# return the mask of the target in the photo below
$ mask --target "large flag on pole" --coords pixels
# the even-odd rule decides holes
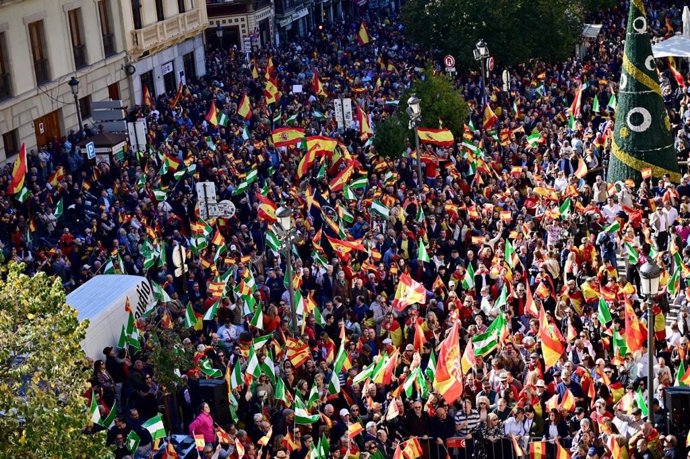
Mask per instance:
[[[451,404],[461,396],[463,391],[462,379],[463,380],[460,349],[459,342],[459,325],[457,319],[450,332],[441,344],[435,378],[433,384],[434,389],[438,391],[444,398],[447,403]]]

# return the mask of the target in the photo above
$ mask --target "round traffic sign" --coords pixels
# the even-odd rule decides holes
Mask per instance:
[[[446,55],[444,58],[444,63],[446,67],[454,67],[455,65],[455,60],[453,56],[451,55]]]
[[[488,61],[488,65],[489,71],[493,71],[494,67],[494,59],[493,57],[489,57]]]

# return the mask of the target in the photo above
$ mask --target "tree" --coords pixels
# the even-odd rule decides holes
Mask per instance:
[[[571,56],[582,31],[585,6],[599,7],[606,0],[534,0],[526,1],[504,0],[437,0],[431,3],[424,0],[409,0],[403,8],[403,20],[407,37],[425,48],[437,49],[444,54],[452,54],[456,59],[456,65],[463,69],[478,69],[473,56],[473,50],[477,41],[482,38],[486,41],[492,54],[501,65],[512,65],[526,62],[533,58],[549,61],[559,61]]]
[[[421,101],[421,109],[422,117],[419,127],[438,128],[440,123],[452,132],[457,140],[462,134],[464,125],[468,117],[468,107],[460,93],[453,85],[450,79],[444,75],[434,75],[432,71],[428,68],[423,79],[416,80],[411,87],[400,99],[398,109],[383,122],[376,126],[376,131],[374,139],[374,147],[378,153],[388,157],[399,157],[407,147],[406,138],[413,146],[415,142],[414,131],[409,129],[409,118],[406,112],[408,98],[414,93]]]
[[[58,456],[63,457],[109,457],[113,454],[106,448],[104,431],[90,436],[82,432],[90,424],[86,399],[82,396],[89,388],[88,380],[91,372],[80,344],[86,333],[87,321],[79,322],[77,311],[65,304],[65,293],[59,278],[50,278],[44,272],[31,277],[23,274],[24,265],[12,263],[7,270],[5,280],[0,281],[0,405],[3,413],[0,417],[0,457],[44,458]]]

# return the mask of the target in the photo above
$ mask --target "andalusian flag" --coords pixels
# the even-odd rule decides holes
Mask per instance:
[[[223,376],[221,371],[212,367],[212,363],[209,359],[205,359],[200,361],[199,368],[203,374],[212,378],[220,378]]]
[[[475,282],[474,278],[475,274],[472,264],[468,262],[465,275],[461,283],[462,288],[465,290],[469,290],[475,286]]]
[[[619,231],[620,227],[620,223],[616,220],[605,228],[604,231],[607,233],[614,233]]]
[[[197,318],[190,302],[188,302],[186,308],[184,322],[186,328],[190,328],[195,326],[197,322]]]
[[[541,141],[542,135],[540,132],[535,129],[526,139],[529,146],[533,148],[537,146],[540,141]]]
[[[58,203],[55,208],[54,213],[55,218],[59,220],[62,215],[63,215],[64,211],[64,207],[63,198],[60,198],[59,202]]]
[[[597,316],[599,323],[603,325],[607,324],[613,320],[608,306],[606,302],[603,297],[600,297],[599,300]]]
[[[360,27],[357,34],[357,39],[358,43],[360,46],[368,44],[370,41],[370,36],[367,29],[365,22],[366,21],[362,21],[360,25]]]
[[[310,414],[307,410],[303,403],[297,397],[295,400],[295,408],[294,412],[295,416],[294,420],[296,425],[309,425],[319,421],[321,416],[318,414]]]
[[[141,425],[142,427],[149,431],[154,442],[159,439],[162,439],[166,437],[166,432],[163,423],[162,419],[162,415],[159,413]]]
[[[505,325],[506,325],[503,313],[496,317],[484,333],[472,337],[472,342],[474,349],[474,355],[483,357],[497,348],[499,342]]]
[[[210,306],[204,315],[203,318],[204,321],[209,321],[213,320],[217,313],[219,307],[219,303],[217,300],[211,307]]]
[[[96,396],[93,391],[91,395],[91,400],[89,410],[89,418],[93,424],[100,424],[101,418],[100,412],[97,400],[96,401]]]
[[[632,245],[628,242],[624,242],[624,246],[626,249],[628,255],[628,259],[629,263],[633,265],[637,265],[639,259],[639,255],[638,253]]]
[[[418,254],[418,258],[420,261],[429,263],[431,261],[424,244],[423,240],[420,237],[419,243]]]
[[[559,208],[559,212],[560,214],[562,219],[567,219],[571,212],[571,201],[570,197],[568,197]]]
[[[389,218],[389,214],[390,212],[387,206],[382,203],[382,202],[378,200],[374,200],[371,205],[371,211],[382,217],[382,218],[387,220]]]

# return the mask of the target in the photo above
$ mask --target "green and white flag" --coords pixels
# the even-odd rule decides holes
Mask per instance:
[[[273,231],[269,230],[266,234],[266,246],[275,252],[279,252],[281,244],[277,236]]]
[[[468,266],[466,269],[466,273],[461,283],[461,285],[464,290],[468,290],[475,287],[475,282],[474,278],[475,274],[472,264],[468,262]]]
[[[184,324],[186,328],[190,328],[195,326],[197,322],[197,318],[190,302],[188,302],[186,306],[185,316],[184,320]]]
[[[318,405],[319,399],[320,398],[318,389],[315,382],[312,386],[309,394],[308,399],[306,402],[308,408],[312,408],[317,405]]]
[[[254,183],[258,178],[258,169],[252,169],[246,176],[244,180],[238,184],[237,188],[232,192],[233,196],[241,194],[247,191],[252,183]]]
[[[97,402],[95,393],[92,390],[92,395],[89,410],[89,418],[93,424],[100,424],[101,418],[99,407]]]
[[[344,185],[343,189],[344,199],[349,200],[358,200],[358,196],[354,193],[349,185]]]
[[[256,378],[260,377],[261,371],[258,358],[255,352],[253,344],[249,349],[248,362],[247,367],[245,371],[246,373],[251,375]]]
[[[313,312],[316,325],[322,326],[322,327],[326,325],[326,323],[318,307],[316,307]]]
[[[150,419],[142,424],[142,427],[149,431],[151,435],[154,442],[159,439],[162,439],[166,437],[166,433],[162,419],[162,415],[159,413]]]
[[[218,124],[224,127],[226,127],[229,121],[229,118],[225,112],[221,112],[219,117],[218,120]]]
[[[126,448],[131,452],[136,452],[136,449],[137,450],[141,440],[138,434],[133,430],[131,431],[130,431],[126,439],[125,444]]]
[[[613,320],[607,303],[604,299],[600,296],[598,306],[597,317],[600,324],[604,325],[609,323]]]
[[[174,179],[179,181],[179,180],[183,178],[187,171],[187,169],[183,168],[181,168],[173,174]]]
[[[635,402],[640,410],[643,417],[649,415],[649,411],[646,403],[644,395],[642,393],[641,388],[638,387],[638,388],[635,394]]]
[[[317,172],[317,177],[316,175],[317,180],[320,180],[325,178],[327,174],[326,172],[325,163],[322,163],[318,171]]]
[[[674,383],[674,386],[683,387],[687,386],[682,381],[685,375],[686,370],[684,364],[683,360],[680,360],[680,362],[678,366],[676,379]]]
[[[264,345],[270,341],[273,335],[272,333],[266,333],[268,334],[257,337],[253,339],[253,343],[254,349],[261,349]]]
[[[351,182],[348,186],[352,189],[361,189],[366,188],[367,184],[367,178],[365,177],[359,177]]]
[[[607,233],[614,233],[620,230],[620,223],[616,220],[605,228],[604,231]]]
[[[576,120],[572,113],[571,115],[570,113],[568,124],[568,128],[570,131],[574,131],[576,127]]]
[[[117,400],[115,400],[110,412],[106,418],[99,421],[99,424],[107,429],[109,429],[113,425],[116,418],[118,414],[118,411]]]
[[[63,214],[64,212],[64,207],[63,198],[61,198],[55,208],[54,213],[54,215],[58,221]]]
[[[612,343],[614,357],[618,356],[623,357],[627,354],[627,345],[624,337],[620,333],[617,328],[614,331]]]
[[[476,356],[485,356],[497,348],[503,328],[505,325],[505,319],[503,314],[501,313],[490,325],[484,333],[472,337],[472,342]]]
[[[328,261],[317,251],[315,249],[312,253],[312,258],[316,264],[321,265],[319,266],[325,267],[328,265]]]
[[[628,255],[628,259],[629,263],[636,266],[639,260],[639,255],[638,253],[632,245],[628,242],[624,242],[624,246],[626,249]]]
[[[205,321],[209,321],[213,320],[216,315],[218,311],[219,305],[219,301],[216,301],[212,306],[208,308],[208,309],[204,315],[203,320]]]
[[[513,246],[510,241],[511,240],[506,239],[506,242],[504,250],[504,258],[506,262],[507,262],[511,269],[514,268],[513,255],[515,254],[515,250]]]
[[[388,207],[386,206],[378,200],[374,200],[371,205],[371,211],[377,214],[383,218],[386,219],[390,218],[389,217],[389,212],[390,214]]]
[[[294,412],[295,418],[294,417],[295,424],[300,425],[309,425],[319,421],[320,419],[320,414],[310,414],[302,403],[299,399],[295,399],[295,408]]]
[[[202,373],[207,376],[213,378],[221,378],[223,373],[219,370],[212,367],[212,363],[209,359],[205,359],[200,361],[200,365],[199,367]]]
[[[599,98],[598,100],[598,95],[595,95],[593,101],[592,107],[592,111],[595,113],[599,113],[600,109]]]
[[[290,125],[297,122],[297,119],[298,115],[296,112],[295,114],[286,119],[285,124]]]
[[[568,197],[559,208],[559,212],[561,216],[564,220],[568,218],[571,212],[571,201],[570,197]]]
[[[243,386],[244,382],[239,359],[237,359],[230,378],[231,387],[233,390],[239,387]]]
[[[253,316],[250,322],[250,325],[258,329],[263,330],[263,316],[261,304],[257,303],[254,312]]]
[[[495,305],[497,308],[501,308],[507,304],[507,288],[506,284],[504,284],[498,299],[497,300]]]
[[[542,135],[539,131],[535,130],[526,138],[526,139],[529,146],[533,148],[537,146],[542,137]]]
[[[284,382],[280,376],[277,380],[275,390],[275,399],[279,400],[283,402],[287,405],[290,403],[285,386]]]
[[[115,274],[115,267],[111,257],[110,257],[105,265],[104,264],[103,270],[103,274]]]
[[[21,203],[23,203],[28,199],[29,195],[29,190],[24,186],[16,196],[16,199]]]
[[[429,380],[430,381],[434,381],[436,371],[437,363],[437,359],[434,351],[432,348],[427,367],[425,370],[425,374]]]
[[[263,374],[264,374],[268,377],[272,384],[276,384],[276,378],[275,367],[272,356],[272,353],[269,351],[265,356],[263,361],[260,365]]]
[[[248,141],[250,138],[250,133],[248,128],[249,127],[245,125],[242,131],[242,138],[244,141]]]
[[[331,371],[331,377],[328,386],[328,394],[332,395],[333,394],[338,394],[340,391],[340,384],[339,377],[337,373],[333,371],[332,373]]]
[[[610,98],[607,104],[607,107],[609,107],[614,110],[616,109],[617,105],[617,101],[615,93],[613,93]]]
[[[162,190],[154,190],[154,195],[156,200],[159,202],[165,201],[167,198],[167,192]]]
[[[154,297],[157,301],[164,302],[170,302],[171,300],[170,296],[167,293],[160,284],[156,283],[155,281],[151,281],[151,284],[153,289]]]
[[[418,252],[418,258],[420,261],[429,263],[431,261],[424,244],[422,239],[420,237]]]

